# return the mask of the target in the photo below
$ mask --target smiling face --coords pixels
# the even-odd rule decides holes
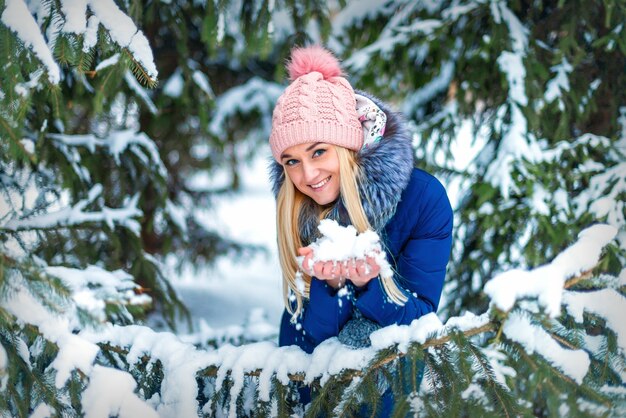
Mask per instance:
[[[336,200],[340,194],[339,160],[335,147],[326,143],[319,142],[296,145],[286,149],[281,156],[281,163],[284,167],[287,174],[292,182],[299,191],[313,199],[318,205],[326,205]]]

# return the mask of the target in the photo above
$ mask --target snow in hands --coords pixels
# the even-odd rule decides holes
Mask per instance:
[[[380,243],[380,238],[377,233],[371,230],[367,230],[359,234],[355,228],[351,225],[344,227],[340,225],[335,221],[330,219],[324,219],[320,221],[318,228],[323,236],[308,246],[313,250],[313,255],[308,266],[300,266],[306,271],[311,271],[313,262],[322,261],[346,262],[354,260],[365,260],[369,257],[373,258],[381,270],[381,275],[390,277],[393,273]],[[299,261],[301,264],[304,258],[300,257]]]

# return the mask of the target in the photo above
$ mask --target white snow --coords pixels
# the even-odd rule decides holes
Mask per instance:
[[[376,232],[369,230],[360,233],[351,225],[344,227],[338,224],[335,220],[324,219],[320,221],[318,228],[322,236],[308,247],[314,250],[312,261],[326,261],[347,262],[353,260],[364,260],[368,257],[372,257],[376,262],[380,268],[380,272],[382,276],[390,277],[394,274],[386,258],[386,254],[383,250],[380,242],[380,238]],[[311,266],[301,266],[304,270],[309,271]]]
[[[563,296],[563,301],[568,313],[579,323],[583,323],[583,311],[593,314],[598,315],[606,320],[606,326],[614,331],[616,335],[619,348],[624,356],[626,356],[626,324],[624,321],[624,313],[626,313],[626,298],[614,289],[606,289],[594,291],[580,292],[566,291]]]
[[[109,303],[117,303],[125,305],[143,305],[151,303],[151,298],[146,294],[135,294],[134,289],[140,288],[134,281],[133,276],[121,270],[111,272],[96,266],[91,265],[84,269],[78,269],[61,266],[47,266],[43,270],[53,276],[57,277],[70,288],[76,305],[90,313],[101,321],[105,321],[105,301]]]
[[[115,3],[113,0],[88,0],[89,6],[102,25],[107,29],[112,40],[122,47],[129,49],[133,56],[142,66],[146,70],[149,77],[156,80],[158,73],[153,58],[152,51],[146,38],[143,34],[136,26],[130,17],[123,12]]]
[[[119,53],[115,53],[110,57],[102,61],[95,67],[95,71],[97,72],[102,70],[103,69],[116,64],[119,62],[120,57],[121,57]]]
[[[91,372],[93,362],[99,350],[98,346],[72,333],[69,327],[70,322],[67,317],[59,315],[51,315],[50,311],[43,306],[28,292],[20,279],[15,279],[11,286],[13,290],[12,295],[2,304],[6,311],[15,316],[19,323],[35,325],[47,339],[58,344],[59,352],[50,366],[57,371],[55,381],[56,388],[63,388],[73,369],[78,369],[87,374]]]
[[[180,97],[184,86],[184,82],[180,68],[177,68],[172,74],[165,84],[163,88],[163,94],[175,98]]]
[[[9,375],[8,372],[8,357],[4,347],[0,342],[0,391],[4,391],[8,382]]]
[[[215,97],[214,93],[210,85],[208,77],[202,72],[196,69],[192,74],[192,78],[198,87],[211,98]]]
[[[138,417],[147,418],[158,418],[159,416],[156,412],[135,394],[136,382],[129,373],[114,369],[96,365],[90,375],[89,384],[82,395],[82,403],[84,410],[85,418],[107,418],[111,416],[115,416],[121,418],[134,418]]]
[[[37,23],[31,14],[27,6],[23,0],[6,0],[5,5],[5,9],[0,18],[7,27],[16,33],[26,47],[31,48],[37,57],[41,61],[48,71],[48,77],[51,83],[56,84],[60,82],[60,68],[53,58],[52,52],[48,46],[41,32]]]
[[[145,104],[150,112],[153,114],[157,114],[158,110],[151,98],[148,91],[141,86],[130,70],[127,70],[124,74],[124,78],[127,84],[137,95]]]
[[[100,24],[99,19],[94,15],[89,17],[87,23],[87,27],[84,33],[83,52],[87,52],[96,45],[97,41],[99,24]]]
[[[76,135],[54,134],[48,134],[48,137],[61,144],[73,147],[83,146],[93,153],[97,147],[107,148],[109,153],[112,155],[118,165],[120,164],[120,155],[128,149],[147,165],[156,165],[157,172],[163,177],[167,177],[167,171],[160,157],[159,151],[152,139],[142,132],[137,132],[132,129],[110,131],[105,138],[99,138],[93,134]]]
[[[86,16],[87,10],[87,0],[61,0],[61,9],[65,17],[65,21],[63,27],[63,31],[72,33],[81,34],[85,32],[87,28],[87,20]]]
[[[258,135],[269,136],[273,108],[279,96],[284,91],[284,87],[276,83],[266,81],[260,78],[255,76],[242,85],[231,88],[221,95],[216,100],[216,110],[209,127],[210,131],[217,136],[223,136],[226,129],[225,125],[228,119],[238,114],[246,115],[255,112],[267,116],[261,119],[261,131]]]
[[[565,280],[574,275],[590,269],[595,266],[600,257],[602,249],[617,235],[617,229],[609,225],[599,224],[580,231],[577,242],[558,255],[551,263],[544,265],[530,271],[515,269],[500,274],[488,282],[485,286],[484,291],[490,297],[493,304],[502,310],[507,311],[512,308],[516,300],[525,297],[537,297],[539,302],[550,316],[555,317],[560,316],[561,299]]]
[[[54,414],[55,410],[53,408],[48,405],[44,403],[40,403],[33,411],[29,418],[49,418],[54,416]]]
[[[219,357],[215,352],[199,351],[191,345],[184,343],[172,333],[158,333],[147,327],[134,325],[135,326],[109,326],[97,332],[81,331],[81,337],[93,342],[110,342],[121,347],[128,347],[127,361],[132,364],[138,362],[145,353],[154,361],[161,360],[164,376],[161,387],[160,402],[157,409],[159,416],[177,416],[184,417],[197,415],[197,407],[196,396],[199,391],[195,377],[197,371],[214,364],[219,364]]]
[[[443,331],[443,324],[435,313],[430,313],[412,321],[410,325],[391,325],[373,332],[370,336],[371,343],[373,348],[378,350],[398,344],[398,349],[402,352],[406,352],[411,342],[417,342],[421,344],[425,342],[427,338],[434,334]]]
[[[140,226],[134,218],[141,216],[142,212],[137,206],[139,194],[128,200],[123,208],[115,208],[103,207],[101,211],[84,211],[85,207],[93,202],[102,193],[102,185],[96,184],[90,191],[87,198],[80,201],[71,207],[66,207],[54,212],[52,212],[19,220],[15,219],[10,220],[0,227],[7,230],[14,231],[29,229],[48,229],[82,224],[92,222],[104,222],[111,227],[116,223],[126,227],[138,235],[140,230]]]
[[[551,102],[556,99],[561,97],[562,93],[568,91],[570,87],[569,83],[568,74],[572,72],[573,68],[566,58],[563,58],[562,63],[551,68],[551,70],[556,73],[555,77],[548,82],[546,92],[544,96],[546,102]],[[563,106],[560,102],[559,108],[563,111]]]
[[[580,384],[587,373],[590,363],[589,355],[583,350],[572,350],[561,347],[543,328],[532,324],[526,316],[516,311],[510,314],[505,323],[503,329],[504,333],[508,338],[521,344],[529,354],[537,353],[545,358],[557,368]]]

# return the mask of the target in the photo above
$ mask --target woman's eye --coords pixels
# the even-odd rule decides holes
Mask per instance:
[[[320,156],[326,152],[326,150],[324,149],[318,149],[314,151],[313,156],[313,157],[317,157]]]
[[[291,159],[287,160],[284,164],[287,166],[291,166],[295,165],[298,161],[299,160],[294,159]]]

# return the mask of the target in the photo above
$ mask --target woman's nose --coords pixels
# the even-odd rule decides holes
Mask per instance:
[[[303,164],[304,178],[306,183],[316,180],[319,172],[319,170],[316,165],[308,162],[304,163]]]

